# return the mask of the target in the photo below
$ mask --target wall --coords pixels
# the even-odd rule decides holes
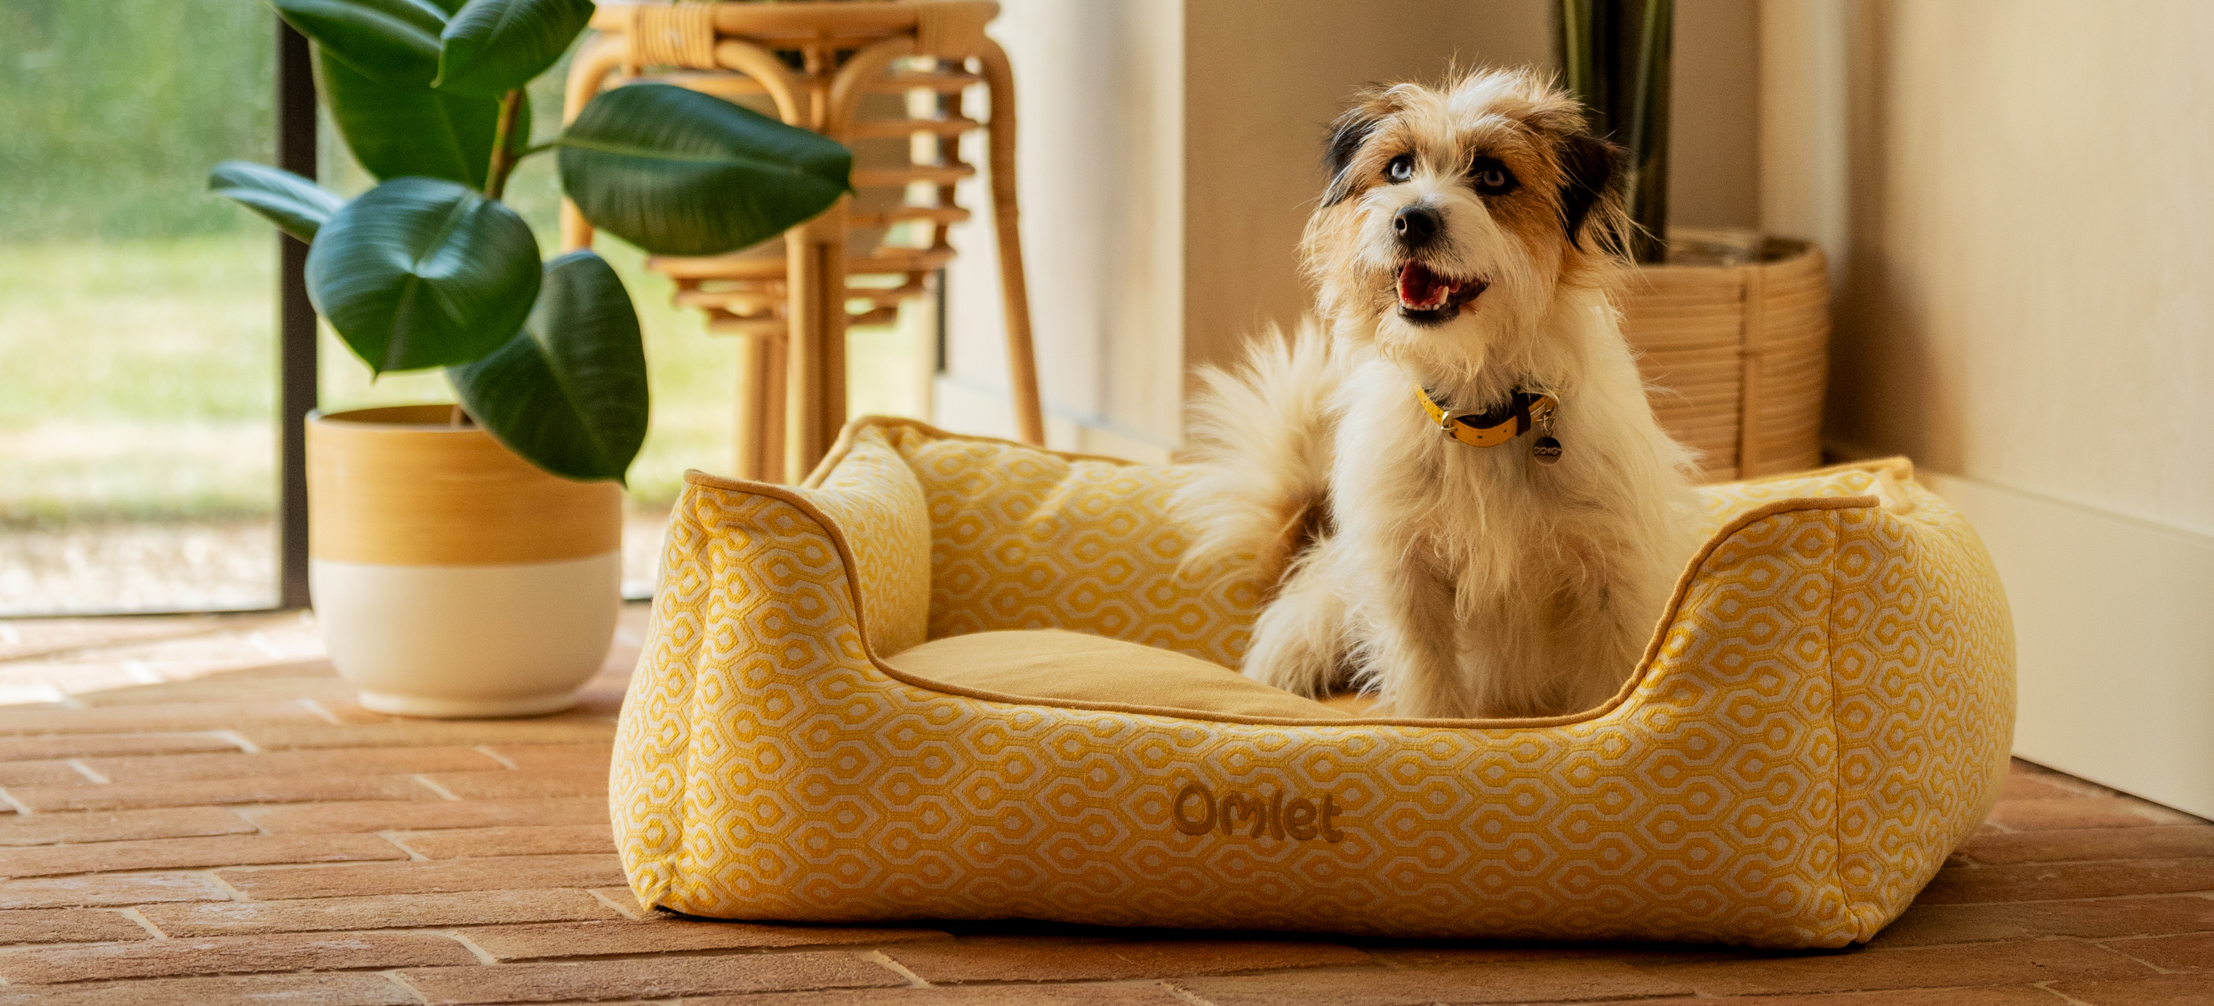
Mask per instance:
[[[1018,186],[1035,343],[1051,443],[1062,448],[1140,457],[1160,456],[1173,441],[1181,376],[1183,65],[1182,7],[1178,0],[1118,0],[1112,3],[1009,0],[990,32],[1008,50],[1016,81]],[[954,430],[1013,436],[990,205],[979,181],[964,185],[959,201],[980,213],[950,236],[961,255],[947,272],[947,366],[935,389],[933,419]],[[984,164],[982,145],[972,140],[964,159]]]
[[[2214,324],[2213,133],[2205,125],[2214,101],[2214,6],[2191,0],[2096,4],[2058,0],[1814,0],[1772,0],[1763,6],[1763,212],[1772,228],[1803,228],[1824,237],[1838,269],[1827,437],[1837,454],[1910,454],[1982,530],[2015,606],[2022,678],[2019,753],[2201,814],[2214,813],[2214,639],[2206,614],[2214,600]]]
[[[1677,3],[1671,88],[1669,208],[1673,225],[1754,229],[1760,227],[1760,21],[1758,0],[1681,0]]]
[[[1839,302],[1830,432],[1842,442],[1910,454],[1932,467],[2201,534],[2214,532],[2214,341],[2214,289],[2213,131],[2214,63],[2203,56],[2214,37],[2214,6],[2195,0],[2153,0],[2111,5],[2052,0],[1956,0],[1946,4],[1880,3],[1860,8],[1852,166],[1852,254]]]
[[[1189,368],[1231,359],[1244,340],[1270,323],[1294,324],[1309,301],[1296,267],[1296,243],[1324,181],[1319,159],[1327,125],[1366,83],[1440,79],[1450,65],[1553,65],[1552,0],[1372,0],[1356,7],[1332,0],[1151,0],[1127,3],[1006,0],[992,32],[1009,50],[1016,74],[1022,127],[1019,190],[1050,439],[1055,446],[1150,459],[1166,457],[1181,441],[1181,404]],[[1758,206],[1754,0],[1701,0],[1680,5],[1673,118],[1679,165],[1670,182],[1678,222],[1750,227]],[[936,416],[945,426],[1004,434],[1010,430],[988,227],[979,221],[955,236],[964,255],[949,272],[949,373],[938,384]]]

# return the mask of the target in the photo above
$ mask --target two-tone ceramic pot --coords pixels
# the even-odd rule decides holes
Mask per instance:
[[[330,658],[340,674],[359,687],[362,706],[384,713],[441,718],[511,717],[553,712],[574,704],[576,689],[599,669],[609,649],[620,608],[622,494],[614,482],[574,482],[544,473],[507,449],[480,427],[452,424],[449,406],[403,406],[311,415],[307,422],[311,593]]]

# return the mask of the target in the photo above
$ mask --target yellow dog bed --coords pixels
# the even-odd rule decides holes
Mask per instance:
[[[1117,925],[1314,930],[1382,936],[1702,940],[1779,947],[1836,946],[1867,939],[1902,910],[1995,801],[2009,752],[2014,706],[2012,626],[1989,558],[1964,521],[1894,461],[1705,489],[1713,531],[1680,583],[1635,677],[1603,708],[1544,721],[1353,719],[1300,698],[1240,691],[1245,680],[1198,662],[1236,666],[1260,595],[1251,583],[1206,584],[1176,574],[1183,538],[1164,506],[1185,470],[1077,457],[877,418],[856,422],[811,481],[799,490],[691,475],[670,525],[648,641],[621,715],[610,798],[623,863],[640,902],[700,916],[830,922],[1022,917]],[[1075,650],[955,684],[945,680],[1023,650],[1021,639]],[[1148,678],[1113,645],[1104,636],[1195,658]],[[1122,702],[1086,698],[1084,666],[1121,677]],[[942,654],[952,637],[976,633],[985,649]]]

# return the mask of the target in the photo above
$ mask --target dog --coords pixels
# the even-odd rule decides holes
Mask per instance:
[[[1329,179],[1300,248],[1318,313],[1293,336],[1260,339],[1237,370],[1201,369],[1186,454],[1201,469],[1171,503],[1192,531],[1185,567],[1222,569],[1272,585],[1242,667],[1248,677],[1305,696],[1351,687],[1374,697],[1373,715],[1428,718],[1553,716],[1593,708],[1613,696],[1636,667],[1693,543],[1692,455],[1658,428],[1610,294],[1627,272],[1620,150],[1589,132],[1577,101],[1531,71],[1477,71],[1437,88],[1408,83],[1371,90],[1333,124],[1325,158]]]

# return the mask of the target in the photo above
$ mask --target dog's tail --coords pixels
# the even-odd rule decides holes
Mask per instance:
[[[1346,357],[1311,318],[1288,340],[1273,326],[1251,343],[1244,363],[1230,371],[1207,366],[1196,372],[1203,388],[1190,407],[1187,456],[1202,473],[1177,491],[1171,506],[1193,534],[1180,566],[1186,575],[1214,578],[1248,576],[1272,591],[1296,557],[1329,529],[1330,517],[1327,484],[1332,461],[1333,399],[1349,368]]]

